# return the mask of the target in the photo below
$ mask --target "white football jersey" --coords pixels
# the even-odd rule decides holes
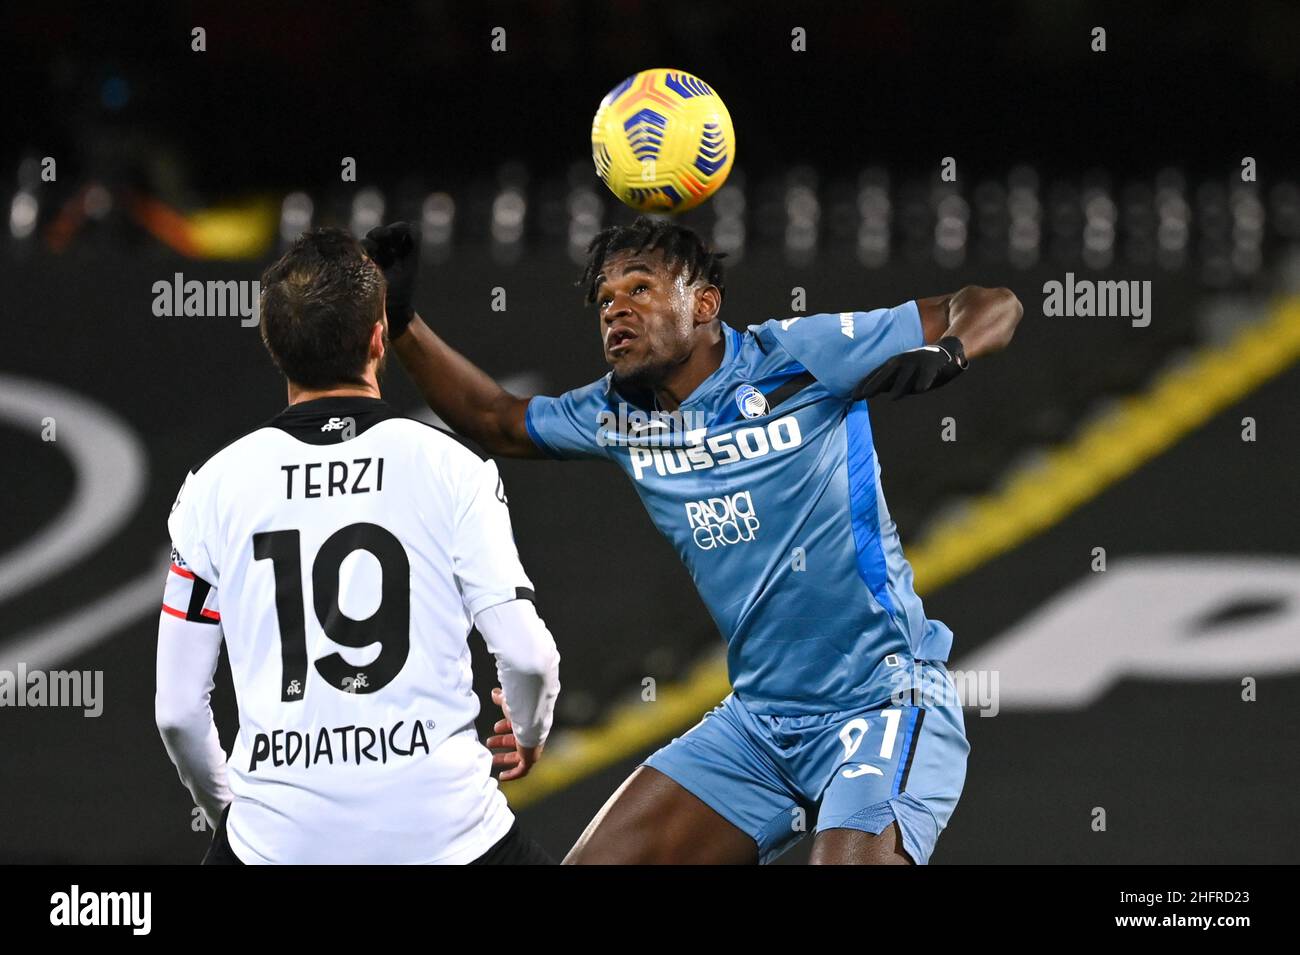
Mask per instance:
[[[233,802],[227,823],[230,845],[245,862],[464,863],[481,855],[508,832],[514,819],[490,772],[491,756],[473,729],[480,705],[473,691],[467,636],[479,611],[533,594],[515,548],[504,491],[496,468],[435,428],[397,415],[380,399],[338,396],[292,405],[266,425],[229,445],[187,476],[168,522],[178,562],[172,576],[196,580],[182,607],[163,610],[222,626],[238,702],[240,730],[227,766]]]

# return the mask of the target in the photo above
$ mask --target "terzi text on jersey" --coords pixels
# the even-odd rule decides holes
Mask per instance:
[[[380,456],[304,464],[282,465],[281,469],[285,476],[286,499],[331,497],[337,495],[358,494],[376,492],[383,490],[384,458]]]

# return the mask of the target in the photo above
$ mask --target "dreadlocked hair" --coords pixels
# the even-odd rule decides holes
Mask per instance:
[[[586,302],[595,303],[599,278],[607,258],[617,252],[629,251],[635,253],[658,250],[662,252],[665,262],[682,270],[689,284],[701,278],[719,289],[720,294],[725,295],[722,260],[726,254],[712,252],[694,231],[668,220],[638,216],[631,225],[610,227],[599,232],[587,246],[588,259],[584,273],[576,284],[586,288]]]

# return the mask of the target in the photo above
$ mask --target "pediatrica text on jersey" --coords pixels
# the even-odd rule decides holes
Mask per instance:
[[[274,766],[296,766],[307,768],[320,764],[377,762],[385,765],[391,757],[409,757],[421,752],[428,756],[430,749],[425,727],[433,728],[433,721],[418,720],[400,721],[391,727],[375,728],[353,725],[304,731],[276,730],[269,734],[257,732],[253,741],[249,772],[256,772],[259,763],[269,762]]]

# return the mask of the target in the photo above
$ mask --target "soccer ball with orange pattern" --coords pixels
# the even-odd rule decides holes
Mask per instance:
[[[711,87],[693,75],[674,69],[652,69],[639,72],[620,83],[603,99],[592,123],[593,158],[599,177],[622,202],[641,212],[681,212],[701,204],[723,184],[735,159],[735,137],[730,116],[722,100]]]

